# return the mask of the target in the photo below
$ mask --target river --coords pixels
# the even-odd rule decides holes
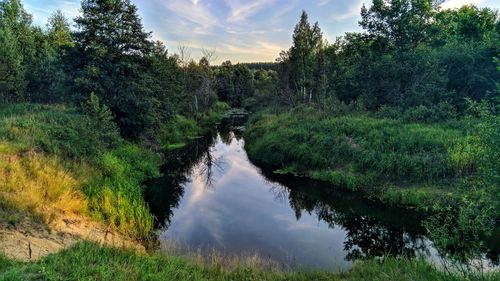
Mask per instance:
[[[382,257],[388,255],[421,256],[432,260],[436,260],[437,254],[431,243],[425,236],[421,226],[422,216],[414,212],[386,206],[361,198],[350,192],[339,190],[318,182],[290,176],[275,174],[252,164],[245,150],[245,142],[241,134],[223,128],[210,135],[196,140],[188,147],[167,153],[167,165],[164,169],[164,176],[149,185],[146,191],[146,200],[158,220],[159,238],[160,243],[175,243],[188,246],[191,250],[208,251],[215,250],[226,255],[258,255],[275,261],[288,268],[299,268],[334,270],[349,268],[355,260],[370,257]]]

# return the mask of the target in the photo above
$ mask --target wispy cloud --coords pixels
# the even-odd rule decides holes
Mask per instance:
[[[259,0],[251,1],[245,0],[247,1],[237,0],[224,0],[230,8],[230,14],[226,21],[231,23],[235,23],[243,21],[247,19],[248,17],[253,15],[261,10],[266,7],[271,5],[276,1],[272,0]]]
[[[486,1],[484,0],[449,0],[447,1],[440,6],[445,9],[450,9],[457,8],[461,7],[465,5],[472,4],[477,5],[482,3]]]
[[[353,1],[346,9],[346,10],[333,13],[331,17],[332,20],[339,22],[348,20],[358,16],[360,12],[362,6],[366,0],[356,0],[358,1]]]
[[[204,5],[198,0],[192,0],[188,1],[184,0],[171,0],[167,1],[157,1],[170,11],[185,21],[188,21],[192,23],[197,25],[197,29],[193,30],[194,31],[201,32],[219,24],[218,18],[212,14],[210,9]]]
[[[321,0],[318,2],[318,6],[323,6],[328,4],[333,0]]]

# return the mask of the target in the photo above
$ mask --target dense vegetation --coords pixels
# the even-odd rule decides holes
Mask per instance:
[[[265,115],[252,125],[250,131],[246,134],[248,142],[247,149],[260,163],[279,169],[277,172],[285,172],[297,174],[305,174],[313,178],[328,181],[339,187],[344,187],[383,199],[382,196],[398,196],[389,200],[425,208],[432,207],[433,203],[440,198],[440,193],[460,193],[456,180],[460,177],[470,175],[480,164],[480,158],[483,148],[476,138],[467,136],[462,128],[463,123],[457,122],[442,124],[410,124],[390,119],[379,119],[362,115],[336,117],[323,115],[311,110],[297,110],[279,115]],[[391,184],[406,187],[399,190],[399,194],[388,194],[398,189],[390,189]],[[411,198],[419,195],[423,198]]]
[[[468,5],[456,10],[443,10],[438,7],[444,1],[373,1],[371,6],[362,8],[360,25],[365,31],[360,33],[349,33],[330,44],[324,40],[318,23],[311,25],[305,11],[294,31],[292,48],[282,52],[275,68],[277,78],[274,93],[266,98],[266,106],[249,103],[247,107],[257,111],[246,130],[246,147],[253,161],[274,168],[275,173],[287,173],[326,181],[337,187],[348,188],[376,200],[420,209],[435,214],[424,224],[441,255],[455,261],[472,262],[481,257],[482,239],[490,235],[500,216],[499,199],[500,184],[498,155],[500,140],[498,109],[500,105],[500,66],[498,58],[500,51],[500,23],[498,11]],[[459,268],[464,272],[473,267]]]
[[[148,179],[159,175],[159,156],[121,138],[113,122],[106,125],[105,119],[111,117],[109,111],[97,104],[95,108],[101,115],[90,115],[79,112],[72,107],[25,104],[0,106],[0,174],[3,180],[0,189],[1,204],[33,213],[48,222],[64,213],[73,213],[90,216],[131,237],[142,239],[149,236],[153,226],[153,218],[143,200],[141,183]]]
[[[263,270],[262,264],[257,260],[233,265],[234,269],[228,269],[223,266],[223,259],[215,259],[208,265],[199,263],[176,257],[167,257],[159,255],[143,256],[138,256],[131,251],[99,247],[97,244],[81,243],[56,255],[52,255],[40,261],[33,263],[21,263],[8,261],[0,257],[0,271],[6,272],[0,280],[84,280],[215,280],[347,280],[396,280],[400,281],[405,280],[462,280],[462,279],[441,273],[427,263],[417,260],[389,259],[382,265],[376,261],[368,261],[357,264],[354,268],[348,271],[339,273],[313,272],[284,272],[277,270]],[[498,280],[498,275],[488,276],[488,280]]]
[[[219,66],[212,66],[213,51],[205,50],[200,61],[194,61],[186,48],[181,47],[178,54],[170,54],[162,43],[151,40],[151,33],[144,30],[135,5],[129,0],[108,1],[83,0],[74,31],[60,10],[55,12],[44,28],[35,26],[19,0],[0,0],[0,178],[0,207],[17,209],[38,216],[48,222],[63,213],[74,213],[91,217],[130,237],[143,240],[151,236],[154,219],[143,199],[143,182],[158,176],[162,150],[182,147],[218,122],[222,112],[230,107],[243,107],[255,113],[246,133],[248,151],[252,159],[275,168],[277,173],[289,173],[321,180],[362,193],[370,198],[431,211],[434,215],[426,223],[429,235],[442,255],[462,264],[481,258],[482,239],[490,234],[500,215],[500,116],[500,19],[497,11],[468,5],[456,10],[440,10],[441,1],[421,0],[377,0],[361,10],[363,33],[348,33],[331,44],[325,41],[318,23],[311,25],[304,11],[294,31],[292,48],[282,52],[276,63],[233,64],[228,61]],[[82,244],[38,262],[26,264],[0,259],[1,279],[139,279],[223,279],[276,280],[304,279],[375,280],[456,280],[419,261],[387,260],[383,266],[369,261],[357,265],[352,271],[337,274],[264,272],[258,269],[238,269],[234,271],[196,266],[179,259],[156,256],[137,256],[130,252]],[[82,268],[81,264],[95,264],[99,266]]]

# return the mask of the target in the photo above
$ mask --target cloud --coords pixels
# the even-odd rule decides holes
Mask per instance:
[[[335,12],[331,17],[331,19],[337,22],[345,21],[358,16],[360,12],[362,6],[365,1],[363,0],[357,0],[348,7],[346,11],[340,12]]]
[[[484,0],[449,0],[444,3],[440,6],[444,9],[448,9],[459,8],[465,5],[471,4],[478,5],[486,1]]]
[[[167,1],[159,1],[163,6],[185,21],[188,21],[196,25],[197,25],[198,30],[193,30],[199,32],[210,28],[219,24],[217,17],[214,16],[209,8],[201,4],[199,0],[193,0],[189,1],[181,0],[171,0]]]
[[[257,0],[253,1],[231,0],[225,0],[226,4],[230,7],[230,14],[228,18],[227,17],[227,22],[231,23],[235,23],[243,21],[247,19],[248,17],[253,15],[260,11],[264,8],[268,6],[272,5],[275,0]]]
[[[330,0],[321,0],[318,2],[318,6],[323,6],[328,4],[332,1]]]

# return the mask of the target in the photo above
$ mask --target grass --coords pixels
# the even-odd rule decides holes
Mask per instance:
[[[142,196],[142,182],[159,175],[159,156],[134,144],[128,143],[115,134],[103,130],[92,117],[79,113],[75,108],[59,105],[15,104],[0,106],[0,184],[0,199],[4,205],[33,214],[48,222],[61,215],[73,213],[92,217],[128,236],[138,239],[145,239],[151,234],[153,227],[153,218]]]
[[[2,180],[0,183],[0,198],[3,204],[10,206],[14,206],[20,210],[29,212],[40,217],[44,217],[46,221],[50,221],[61,213],[66,213],[83,214],[87,212],[88,208],[87,200],[79,190],[79,183],[77,179],[68,172],[61,168],[57,158],[44,157],[35,153],[28,153],[25,155],[0,154],[0,177]]]
[[[222,119],[225,113],[229,110],[229,106],[225,103],[221,102],[216,102],[207,113],[203,114],[198,122],[193,118],[189,118],[182,115],[176,115],[170,123],[164,124],[164,128],[162,128],[163,135],[160,137],[163,147],[169,150],[173,150],[185,147],[191,140],[200,136],[204,135],[206,130],[214,128]]]
[[[473,177],[481,166],[481,158],[485,150],[478,138],[466,131],[466,123],[462,121],[434,124],[407,123],[390,119],[381,119],[364,116],[345,116],[339,117],[324,115],[311,109],[299,109],[277,115],[267,114],[251,122],[245,134],[247,150],[252,159],[264,165],[272,167],[281,173],[286,172],[329,182],[336,186],[342,187],[363,193],[367,196],[392,203],[425,209],[429,209],[436,203],[448,203],[462,192],[460,182],[464,178]]]
[[[130,250],[109,248],[90,243],[84,242],[76,245],[59,253],[51,255],[37,262],[23,263],[11,261],[0,257],[0,280],[4,281],[27,280],[150,280],[261,280],[342,280],[346,281],[355,280],[376,280],[385,281],[396,280],[400,281],[409,280],[451,280],[476,280],[474,276],[464,279],[440,272],[433,266],[421,260],[388,259],[383,263],[373,260],[356,263],[351,270],[335,273],[312,271],[282,271],[278,269],[264,270],[257,263],[241,265],[231,269],[224,268],[216,263],[202,264],[177,256],[164,256],[159,254],[139,255]],[[488,275],[485,280],[499,280],[499,274]]]

